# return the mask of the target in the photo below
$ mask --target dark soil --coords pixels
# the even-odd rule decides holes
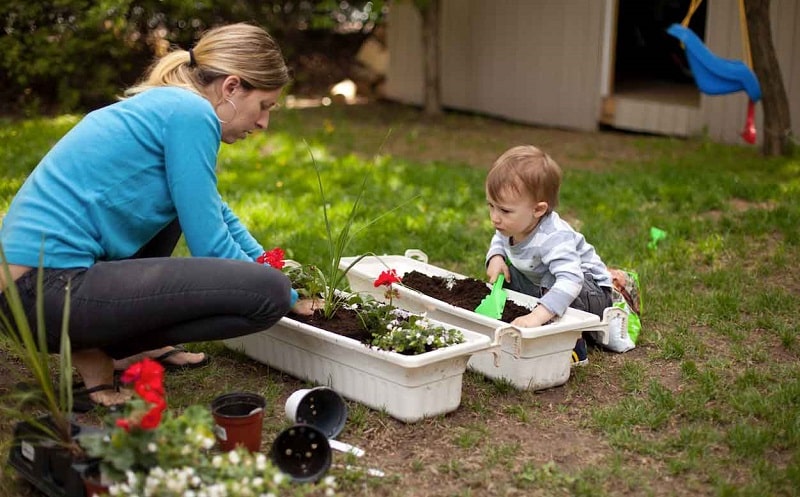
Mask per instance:
[[[473,311],[490,292],[485,282],[473,278],[455,279],[452,288],[448,288],[448,278],[432,276],[416,271],[412,271],[403,275],[402,284],[431,297],[455,306]],[[321,310],[317,310],[312,316],[293,315],[291,319],[360,341],[366,345],[370,345],[373,337],[370,331],[366,329],[355,311],[339,308],[332,318],[325,318]],[[518,317],[528,314],[531,310],[507,300],[501,320],[509,323]]]
[[[428,296],[471,311],[478,307],[483,299],[491,293],[485,282],[473,278],[455,279],[452,288],[448,288],[449,279],[444,277],[432,276],[416,271],[412,271],[405,274],[402,278],[402,285],[418,291]],[[531,310],[507,300],[500,320],[509,323],[518,317],[529,314]]]
[[[341,308],[336,310],[334,316],[330,318],[325,318],[321,310],[316,310],[312,316],[292,315],[292,319],[306,324],[357,340],[368,346],[372,340],[372,334],[367,330],[364,327],[356,312],[348,309]]]

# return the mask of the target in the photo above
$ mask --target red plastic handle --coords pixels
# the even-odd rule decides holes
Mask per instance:
[[[757,134],[755,126],[755,102],[749,99],[748,105],[746,121],[745,126],[741,134],[742,138],[749,144],[755,144],[756,142]]]

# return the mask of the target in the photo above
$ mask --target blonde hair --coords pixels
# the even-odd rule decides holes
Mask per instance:
[[[528,145],[514,147],[503,153],[493,164],[487,176],[485,184],[487,193],[491,198],[501,201],[512,195],[528,195],[536,202],[544,201],[548,203],[548,213],[558,205],[559,193],[562,177],[562,172],[559,166],[550,156],[534,146]]]
[[[154,87],[169,86],[177,86],[193,91],[202,95],[205,88],[216,79],[230,75],[240,76],[244,89],[273,90],[283,88],[290,80],[289,71],[286,65],[280,48],[271,36],[262,28],[246,23],[238,23],[215,28],[204,33],[191,51],[179,49],[171,52],[159,59],[150,67],[141,81],[125,91],[125,96],[132,96]]]

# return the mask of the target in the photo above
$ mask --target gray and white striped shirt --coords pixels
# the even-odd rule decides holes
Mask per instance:
[[[510,239],[497,232],[493,236],[487,256],[486,261],[495,255],[501,255],[508,258],[513,266],[535,284],[548,291],[540,300],[540,304],[560,317],[580,293],[584,280],[584,274],[590,274],[600,287],[612,287],[612,279],[605,265],[592,245],[588,243],[583,235],[575,230],[555,212],[543,216],[532,233],[523,240],[516,240],[512,246]]]

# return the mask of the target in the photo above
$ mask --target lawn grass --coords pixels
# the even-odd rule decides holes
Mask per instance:
[[[481,279],[484,256],[491,234],[482,185],[486,168],[506,147],[526,142],[544,147],[566,170],[559,211],[595,245],[608,265],[636,269],[644,287],[643,331],[637,349],[622,355],[592,350],[589,367],[574,371],[566,385],[543,393],[521,392],[468,372],[460,409],[410,426],[352,402],[347,428],[340,438],[367,450],[365,463],[388,472],[381,480],[333,467],[343,495],[407,496],[540,495],[709,495],[737,496],[796,495],[800,486],[800,374],[797,316],[800,291],[800,157],[764,159],[755,148],[715,144],[705,140],[542,130],[469,115],[450,114],[434,122],[424,121],[417,110],[384,103],[363,106],[276,111],[269,132],[221,149],[219,183],[223,196],[266,248],[281,246],[292,259],[309,263],[327,260],[325,234],[311,153],[321,169],[333,224],[344,220],[366,174],[368,186],[356,227],[364,227],[382,213],[390,213],[359,233],[345,253],[401,254],[410,247],[424,250],[433,264]],[[216,356],[212,367],[168,377],[171,406],[178,408],[233,389],[259,391],[268,398],[265,441],[287,425],[281,409],[288,394],[305,384],[214,344],[193,345]],[[0,214],[41,156],[77,119],[69,117],[0,123]],[[651,226],[668,233],[654,250],[647,246]],[[5,472],[6,495],[26,495]],[[10,438],[11,420],[0,420],[0,441]]]

